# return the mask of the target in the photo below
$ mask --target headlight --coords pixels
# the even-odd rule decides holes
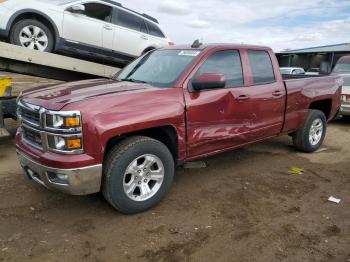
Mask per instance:
[[[46,113],[46,123],[45,123],[47,128],[58,129],[76,129],[81,127],[81,116],[80,112],[76,111],[72,112],[56,112],[50,111]]]
[[[72,152],[77,153],[77,152],[82,150],[83,149],[82,138],[79,136],[74,135],[70,136],[63,136],[51,134],[47,134],[48,146],[50,150],[58,152],[65,152],[67,153]]]

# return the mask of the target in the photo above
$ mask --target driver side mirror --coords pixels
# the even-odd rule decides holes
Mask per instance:
[[[225,76],[222,74],[216,74],[206,73],[208,74],[203,74],[201,75],[197,78],[192,81],[192,86],[195,91],[198,91],[208,89],[215,89],[224,88],[226,85]]]
[[[74,5],[67,10],[70,11],[72,13],[74,13],[81,14],[85,12],[85,6],[81,4],[78,4]]]

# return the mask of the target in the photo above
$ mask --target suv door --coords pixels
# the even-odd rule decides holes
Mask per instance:
[[[190,158],[234,147],[248,142],[247,137],[251,127],[250,121],[253,110],[249,104],[245,103],[244,97],[245,91],[244,82],[240,52],[237,50],[222,50],[207,55],[205,60],[201,65],[197,66],[196,73],[190,77],[191,79],[188,85],[190,87],[192,81],[202,74],[207,73],[216,73],[223,74],[226,80],[226,84],[225,88],[219,89],[203,90],[199,92],[192,92],[186,89],[185,94],[187,118],[188,153]]]
[[[96,51],[91,48],[102,48],[111,49],[113,48],[114,28],[112,24],[113,14],[113,6],[95,2],[86,2],[82,4],[85,6],[85,12],[80,14],[71,12],[69,7],[64,13],[63,28],[63,38],[69,42],[75,44],[79,44],[81,48],[91,51]]]
[[[147,29],[144,20],[140,17],[122,9],[116,8],[117,15],[114,19],[114,23],[116,24],[116,29],[114,39],[114,50],[122,54],[125,54],[137,57],[141,55],[144,50],[149,47],[149,39],[147,35]]]

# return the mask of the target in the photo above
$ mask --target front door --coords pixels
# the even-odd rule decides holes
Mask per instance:
[[[193,79],[204,73],[217,73],[225,75],[226,84],[225,88],[220,89],[204,90],[197,92],[190,92],[185,89],[185,96],[187,108],[187,119],[188,155],[190,158],[203,155],[239,145],[247,142],[250,128],[250,117],[253,109],[246,103],[244,81],[240,52],[237,50],[225,50],[209,54],[208,58],[200,66],[193,77]]]
[[[64,12],[63,29],[63,38],[68,41],[79,45],[83,48],[89,49],[93,52],[95,48],[101,49],[103,48],[111,50],[113,48],[114,32],[115,29],[112,23],[113,9],[111,6],[99,3],[90,2],[82,4],[85,6],[85,12],[81,14],[69,12],[69,8]]]

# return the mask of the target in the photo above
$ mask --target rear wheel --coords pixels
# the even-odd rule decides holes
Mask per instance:
[[[10,43],[21,46],[32,50],[36,50],[46,52],[51,52],[54,47],[54,38],[53,34],[47,26],[40,22],[36,20],[32,19],[27,19],[17,22],[12,28],[10,34]]]
[[[309,110],[307,118],[303,127],[295,132],[292,136],[293,138],[293,143],[298,150],[305,152],[313,152],[319,149],[321,146],[325,137],[327,126],[327,122],[326,117],[322,111],[316,110]]]
[[[174,176],[174,161],[172,155],[167,147],[159,141],[146,137],[133,137],[125,140],[118,144],[108,153],[104,167],[104,176],[102,192],[107,201],[115,208],[122,213],[134,213],[141,212],[153,207],[160,202],[169,190]]]

